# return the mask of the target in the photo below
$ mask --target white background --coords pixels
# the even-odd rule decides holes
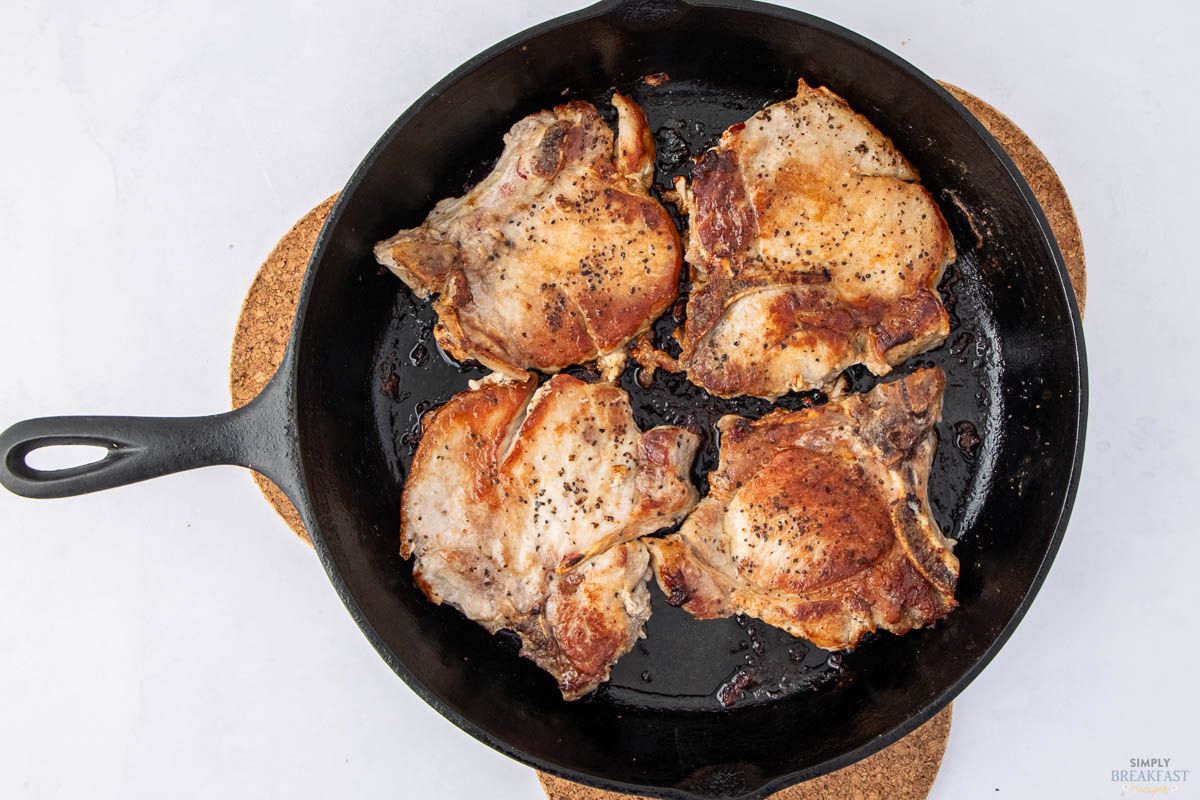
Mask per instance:
[[[292,222],[341,186],[363,154],[400,111],[460,62],[509,34],[569,9],[556,3],[442,0],[419,7],[398,2],[58,2],[34,5],[9,0],[0,9],[0,424],[58,413],[204,414],[228,407],[227,364],[239,304],[261,260]],[[1106,798],[1120,795],[1109,777],[1133,756],[1170,756],[1176,766],[1198,770],[1195,625],[1200,435],[1193,417],[1200,383],[1191,351],[1198,320],[1195,31],[1200,19],[1190,3],[913,2],[812,0],[806,8],[882,42],[933,76],[969,89],[1012,116],[1049,156],[1070,192],[1084,233],[1090,281],[1086,330],[1092,382],[1086,466],[1070,530],[1050,576],[1024,623],[993,664],[956,702],[950,743],[932,797]],[[283,526],[243,470],[216,467],[78,499],[36,503],[0,492],[0,797],[428,797],[538,800],[535,773],[477,743],[432,712],[386,668],[346,614],[312,553]],[[1174,797],[1198,795],[1199,774]]]

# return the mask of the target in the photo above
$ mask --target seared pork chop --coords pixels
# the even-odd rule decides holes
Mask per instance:
[[[861,362],[879,376],[914,354],[939,345],[948,334],[948,318],[936,287],[946,265],[955,259],[954,241],[933,197],[918,182],[918,174],[890,140],[827,88],[814,89],[801,80],[797,97],[772,105],[725,131],[718,145],[704,153],[693,169],[690,189],[683,177],[676,179],[677,194],[691,226],[686,253],[694,286],[687,304],[680,363],[690,380],[718,396],[755,395],[773,400],[788,391],[827,388],[847,366]]]
[[[936,445],[935,422],[939,419],[945,379],[940,369],[932,368],[820,407],[790,412],[775,411],[756,421],[737,416],[722,417],[719,467],[710,476],[711,491],[687,519],[677,534],[649,541],[658,580],[669,600],[703,619],[746,613],[828,649],[852,649],[864,634],[879,628],[900,634],[940,618],[953,608],[959,564],[931,515],[927,495],[927,480]]]
[[[521,384],[486,381],[423,417],[423,432],[402,497],[401,555],[415,556],[414,581],[434,603],[448,603],[492,632],[508,628],[522,636],[522,654],[553,674],[567,700],[582,696],[607,679],[610,665],[631,648],[650,613],[646,583],[650,576],[648,552],[637,538],[680,520],[697,500],[687,475],[699,438],[678,427],[657,427],[643,433],[637,428],[626,393],[612,386],[586,383],[568,375],[557,375],[539,388],[532,379]]]
[[[654,177],[654,141],[640,106],[618,93],[611,99],[619,115],[617,140],[592,104],[576,101],[523,118],[505,135],[505,148],[492,173],[463,197],[441,200],[419,227],[401,231],[375,246],[375,256],[422,298],[434,295],[438,321],[434,334],[441,347],[457,360],[473,359],[511,378],[524,379],[531,369],[552,373],[572,364],[608,357],[612,368],[624,363],[624,345],[648,326],[675,299],[682,254],[677,232],[666,210],[647,193]]]

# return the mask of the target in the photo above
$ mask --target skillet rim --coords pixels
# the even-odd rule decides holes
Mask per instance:
[[[291,424],[297,458],[297,505],[325,572],[357,625],[385,662],[424,702],[467,734],[512,759],[551,775],[612,791],[684,800],[693,800],[708,796],[672,787],[628,783],[558,765],[529,754],[486,731],[447,704],[409,671],[365,616],[339,572],[317,520],[309,494],[310,474],[306,467],[295,400],[299,385],[298,350],[314,281],[348,201],[407,122],[479,66],[538,37],[579,22],[643,9],[695,7],[735,10],[798,23],[833,36],[882,60],[886,65],[914,79],[964,122],[1004,169],[1032,217],[1052,259],[1069,311],[1077,371],[1077,422],[1069,476],[1058,512],[1055,527],[1037,572],[1007,623],[966,672],[903,722],[861,746],[809,768],[787,774],[742,793],[739,798],[761,798],[787,787],[840,769],[882,750],[925,723],[963,691],[989,664],[1020,624],[1045,580],[1064,536],[1080,483],[1088,408],[1088,374],[1081,316],[1063,256],[1039,202],[1014,162],[978,119],[937,82],[892,51],[847,28],[808,13],[755,0],[603,0],[597,4],[542,22],[508,37],[462,63],[415,100],[382,134],[349,177],[321,230],[307,266],[281,372],[293,407]]]

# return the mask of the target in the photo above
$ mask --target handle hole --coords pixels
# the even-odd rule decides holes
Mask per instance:
[[[27,453],[24,460],[27,467],[37,471],[52,471],[75,468],[90,465],[103,459],[110,453],[107,447],[93,445],[47,445],[33,450]]]

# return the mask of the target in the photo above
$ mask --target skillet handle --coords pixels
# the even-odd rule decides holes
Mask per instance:
[[[56,498],[73,496],[121,486],[159,476],[210,465],[241,465],[264,473],[295,502],[299,478],[286,394],[277,374],[260,395],[246,405],[231,412],[203,417],[161,417],[78,416],[36,418],[15,424],[0,434],[0,484],[13,493],[32,498]],[[29,466],[25,458],[39,448],[56,445],[92,445],[107,448],[107,454],[95,462],[63,469],[41,470]]]

